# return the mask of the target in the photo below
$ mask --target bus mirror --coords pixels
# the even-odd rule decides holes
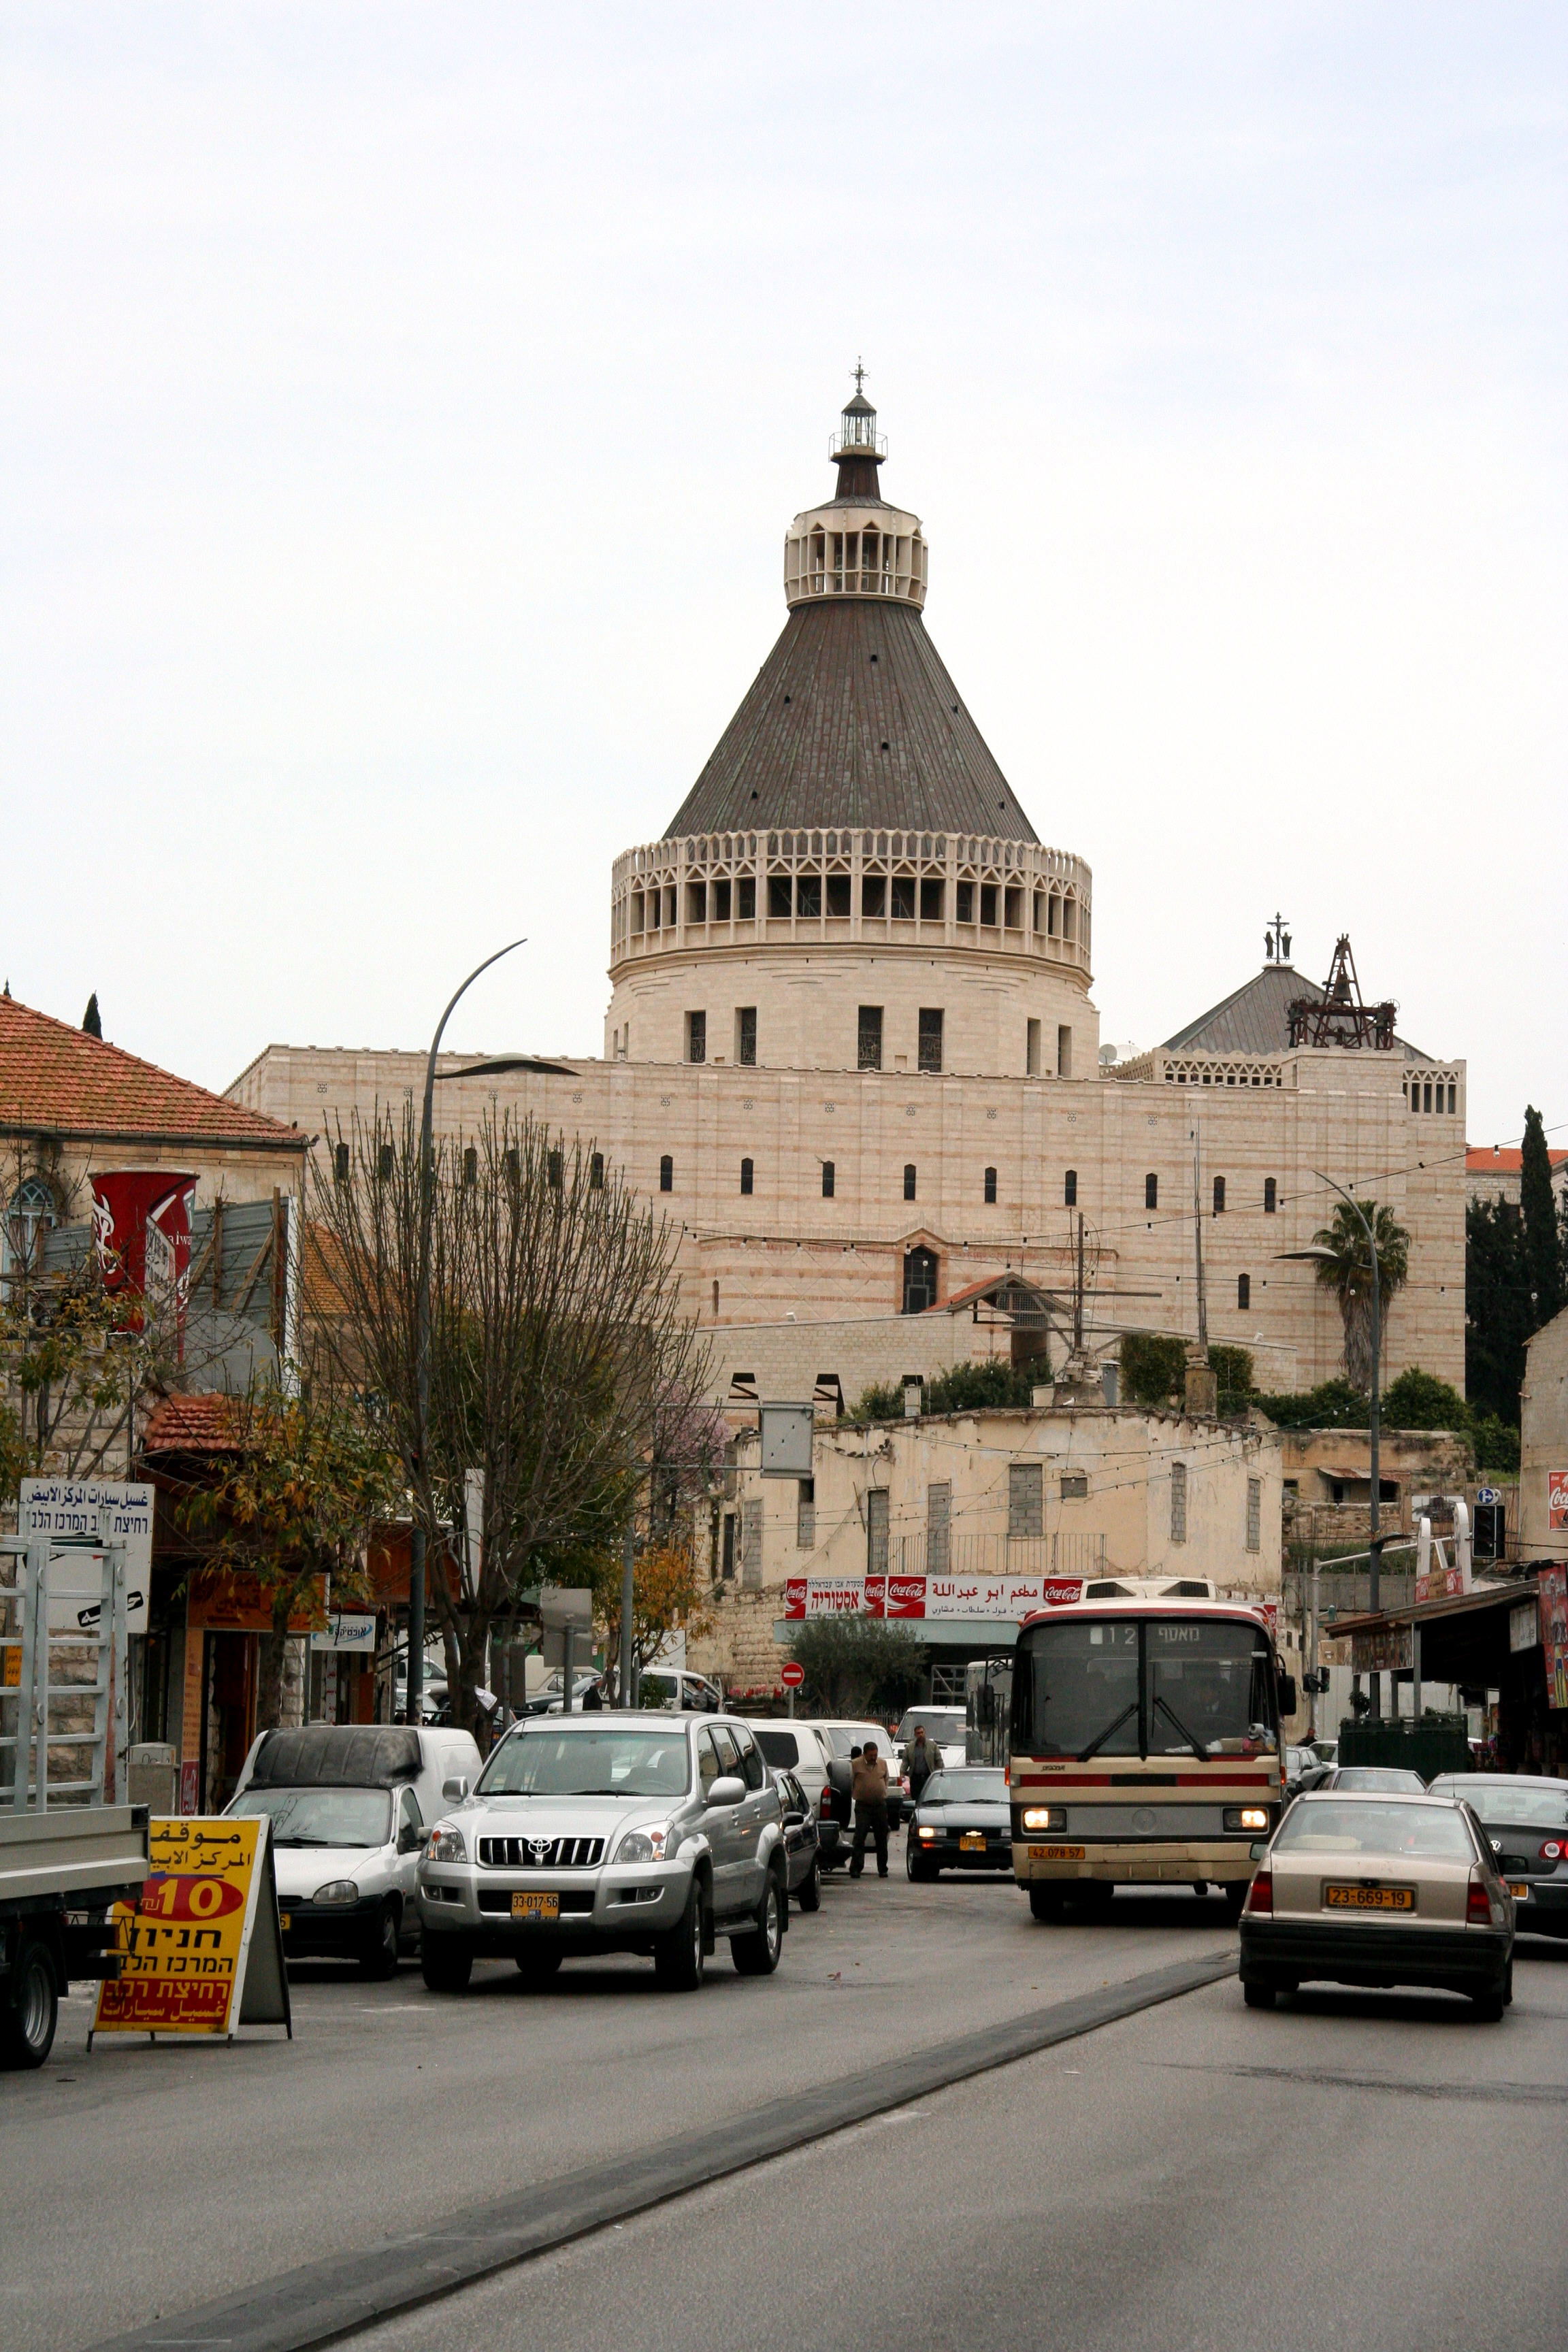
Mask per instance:
[[[1279,1676],[1279,1704],[1282,1716],[1289,1717],[1296,1713],[1298,1706],[1298,1696],[1295,1679],[1290,1675],[1282,1673]]]

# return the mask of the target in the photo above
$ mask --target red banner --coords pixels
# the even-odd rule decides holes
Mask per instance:
[[[1568,1567],[1557,1563],[1542,1568],[1538,1575],[1537,1591],[1548,1704],[1553,1709],[1568,1709]]]

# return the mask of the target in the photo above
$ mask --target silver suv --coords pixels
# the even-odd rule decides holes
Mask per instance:
[[[422,1972],[431,1990],[458,1993],[467,1987],[475,1958],[510,1958],[527,1979],[545,1982],[569,1955],[632,1951],[652,1956],[659,1979],[673,1990],[696,1990],[718,1935],[728,1936],[741,1974],[772,1974],[788,1923],[787,1864],[780,1801],[748,1727],[733,1718],[602,1711],[523,1720],[494,1749],[470,1795],[463,1780],[449,1781],[443,1793],[460,1801],[433,1827],[418,1868]]]

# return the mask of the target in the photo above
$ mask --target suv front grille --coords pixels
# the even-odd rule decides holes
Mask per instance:
[[[480,1867],[513,1870],[533,1868],[545,1869],[594,1868],[602,1863],[605,1845],[604,1838],[572,1837],[531,1840],[525,1837],[481,1837],[478,1843],[478,1857]]]

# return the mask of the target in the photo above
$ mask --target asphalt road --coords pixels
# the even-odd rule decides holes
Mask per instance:
[[[677,1997],[657,1990],[648,1962],[571,1963],[546,1994],[529,1993],[509,1964],[481,1964],[464,2000],[427,1995],[414,1967],[383,1986],[324,1964],[293,1971],[295,2042],[258,2030],[233,2047],[103,2042],[85,2055],[89,1999],[66,2002],[52,2062],[35,2076],[0,2075],[0,2176],[5,2182],[6,2226],[0,2237],[0,2341],[13,2352],[68,2352],[247,2284],[437,2221],[458,2208],[656,2144],[669,2133],[753,2112],[771,2098],[1178,1961],[1226,1952],[1234,1943],[1221,1904],[1174,1893],[1128,1902],[1110,1928],[1037,1929],[1010,1881],[906,1883],[898,1838],[890,1881],[831,1879],[815,1918],[794,1913],[780,1969],[771,1980],[736,1977],[721,1944],[701,1993]]]
[[[809,2344],[813,2351],[1035,2352],[1558,2352],[1568,2326],[1562,2186],[1568,2126],[1568,1948],[1521,1947],[1514,2008],[1500,2026],[1473,2023],[1464,2003],[1440,1996],[1310,1993],[1270,2014],[1247,2011],[1234,1979],[969,2082],[657,2209],[353,2339],[357,2352],[687,2352]]]
[[[353,2339],[383,2347],[773,2346],[782,2330],[814,2346],[1022,2346],[1252,2351],[1561,2343],[1564,2273],[1560,2188],[1568,2140],[1568,1948],[1521,1948],[1514,2011],[1496,2028],[1436,1998],[1317,1994],[1269,2015],[1247,2011],[1228,1979],[693,2192]],[[358,2254],[509,2192],[548,2189],[583,2168],[660,2148],[677,2133],[754,2117],[788,2095],[1234,1946],[1222,1906],[1173,1892],[1119,1901],[1108,1927],[1037,1927],[1009,1883],[831,1883],[820,1915],[795,1919],[775,1979],[740,1979],[721,1949],[700,1995],[659,1993],[646,1962],[574,1964],[541,1996],[502,1965],[482,1967],[466,2000],[428,1997],[411,1969],[385,1987],[321,1966],[295,1972],[296,2042],[261,2033],[233,2048],[82,2047],[88,2004],[68,2004],[52,2063],[35,2077],[0,2077],[0,2148],[8,2209],[0,2251],[0,2339],[10,2352],[68,2352],[153,2320],[184,2342],[177,2314],[309,2263]]]

